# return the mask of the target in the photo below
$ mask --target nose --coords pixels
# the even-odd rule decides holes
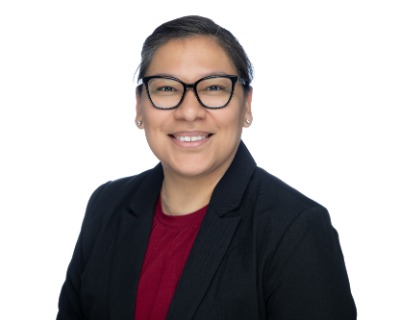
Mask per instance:
[[[192,121],[204,118],[207,112],[201,105],[197,99],[195,94],[193,88],[188,88],[186,92],[183,100],[181,104],[175,111],[175,118],[179,120]]]

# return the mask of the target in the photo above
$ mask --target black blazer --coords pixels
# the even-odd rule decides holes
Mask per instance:
[[[339,320],[356,319],[356,311],[337,234],[331,224],[328,212],[321,206],[258,167],[242,142],[234,160],[215,189],[206,214],[188,259],[171,304],[167,319],[172,320],[236,320],[251,320],[255,319],[284,320],[294,319]],[[83,319],[92,320],[133,320],[137,284],[151,228],[155,205],[163,179],[161,164],[153,169],[135,176],[107,183],[97,189],[89,201],[82,227],[60,296],[57,320]]]

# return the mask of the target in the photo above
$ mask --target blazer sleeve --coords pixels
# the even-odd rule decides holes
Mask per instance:
[[[94,191],[89,200],[79,236],[74,250],[73,255],[67,270],[66,278],[60,293],[57,318],[57,320],[77,320],[84,319],[84,312],[82,308],[80,291],[81,285],[80,279],[85,267],[86,263],[94,244],[102,223],[102,217],[98,214],[99,210],[96,210],[96,201],[104,188],[108,184],[104,184]]]
[[[337,232],[331,224],[329,215],[325,208],[318,206],[304,211],[288,226],[277,246],[271,267],[266,271],[265,279],[269,279],[264,288],[268,318],[272,320],[307,319],[330,320],[353,320],[357,318],[356,308],[353,299]]]

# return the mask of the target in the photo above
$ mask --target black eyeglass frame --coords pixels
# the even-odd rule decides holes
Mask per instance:
[[[187,89],[193,89],[193,91],[197,100],[202,107],[213,110],[225,108],[230,102],[233,96],[236,82],[240,83],[245,87],[249,86],[248,82],[240,77],[235,75],[212,75],[204,77],[191,84],[188,84],[177,78],[169,76],[157,75],[144,77],[138,80],[138,87],[144,84],[146,91],[147,97],[151,103],[154,108],[161,110],[170,110],[177,109],[182,103],[185,97]],[[230,96],[228,100],[224,105],[216,107],[210,107],[204,104],[199,97],[197,90],[197,84],[204,80],[211,79],[214,78],[229,78],[232,82],[232,90]],[[180,100],[176,106],[165,108],[159,107],[155,105],[151,98],[148,85],[149,81],[156,78],[173,80],[182,84],[184,89],[182,96]]]

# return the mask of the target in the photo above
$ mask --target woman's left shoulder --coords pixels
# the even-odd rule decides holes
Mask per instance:
[[[322,207],[322,205],[287,183],[274,175],[259,167],[257,167],[248,188],[256,190],[258,194],[266,198],[270,204],[280,205],[283,207],[289,207],[303,209],[314,207]]]

